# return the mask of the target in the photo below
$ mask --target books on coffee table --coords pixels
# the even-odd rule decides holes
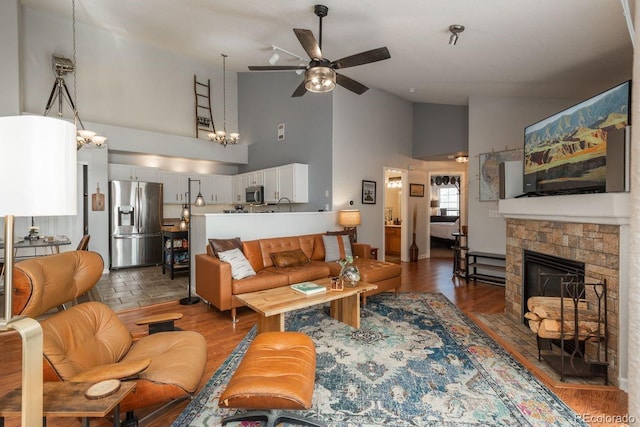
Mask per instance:
[[[324,292],[328,289],[324,286],[319,285],[312,282],[303,282],[299,283],[289,286],[294,290],[305,295],[312,295]]]

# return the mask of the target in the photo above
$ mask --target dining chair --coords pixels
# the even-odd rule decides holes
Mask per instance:
[[[86,234],[88,235],[83,235],[78,245],[76,250],[81,251],[87,251],[90,238],[90,235]]]

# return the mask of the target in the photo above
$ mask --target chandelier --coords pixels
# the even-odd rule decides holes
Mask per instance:
[[[84,125],[80,118],[77,108],[76,59],[76,29],[75,6],[75,0],[72,0],[72,28],[73,50],[73,60],[59,56],[52,55],[52,67],[56,77],[55,81],[44,112],[44,116],[47,116],[56,100],[58,101],[58,110],[57,115],[62,118],[62,104],[64,99],[71,108],[74,115],[74,123],[77,129],[76,144],[77,142],[77,150],[89,145],[99,148],[105,148],[107,138],[99,135],[93,131],[85,129]],[[63,76],[69,72],[73,73],[74,90],[72,99],[69,91]]]
[[[223,57],[223,130],[216,131],[214,125],[214,131],[208,134],[208,136],[211,141],[215,141],[219,143],[225,147],[229,144],[237,144],[239,140],[239,133],[234,132],[227,134],[226,129],[226,57],[229,55],[223,54],[220,55]]]

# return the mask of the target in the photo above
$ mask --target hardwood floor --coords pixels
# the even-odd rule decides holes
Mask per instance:
[[[208,343],[208,359],[204,375],[201,381],[200,388],[204,385],[255,323],[255,315],[251,310],[244,308],[238,310],[238,323],[231,324],[229,312],[221,313],[202,303],[184,307],[174,301],[118,312],[119,316],[134,334],[145,334],[144,327],[135,325],[135,319],[148,315],[166,312],[182,312],[184,316],[177,325],[187,330],[196,330],[204,335]],[[442,258],[421,260],[416,263],[403,263],[402,292],[441,292],[465,313],[499,313],[504,311],[504,287],[478,283],[467,283],[452,278],[452,267],[450,259]],[[614,417],[627,415],[627,394],[618,390],[562,388],[550,386],[553,391],[578,414],[588,415],[593,420],[605,416]],[[0,335],[3,349],[0,353],[0,396],[13,389],[20,386],[20,341],[16,333],[5,333]],[[188,403],[184,402],[168,409],[146,425],[159,427],[168,426],[181,412]],[[51,418],[46,421],[48,426],[79,426],[80,420],[73,418]],[[93,420],[93,426],[111,426],[109,419]],[[7,418],[5,426],[17,426],[21,421],[16,418]],[[613,423],[598,423],[590,422],[590,425],[626,425]]]

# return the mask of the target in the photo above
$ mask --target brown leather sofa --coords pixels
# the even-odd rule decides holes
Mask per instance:
[[[269,238],[242,242],[242,250],[257,275],[238,280],[231,278],[231,266],[215,257],[210,246],[207,246],[207,254],[196,255],[196,293],[220,311],[231,310],[232,319],[236,321],[236,308],[243,306],[233,295],[285,286],[305,281],[310,281],[339,274],[341,267],[337,262],[325,262],[325,252],[322,234]],[[370,259],[371,246],[367,244],[353,243],[354,263],[358,268],[363,281],[378,285],[377,289],[363,294],[363,305],[367,297],[381,292],[393,290],[397,293],[401,283],[401,265]],[[300,248],[311,261],[303,265],[283,268],[274,266],[271,254]]]
[[[50,310],[76,298],[93,287],[101,277],[104,264],[99,253],[88,251],[72,251],[64,253],[25,260],[14,265],[14,286],[13,313],[38,318],[43,330],[43,376],[45,381],[98,382],[107,379],[136,380],[136,389],[122,401],[120,408],[130,420],[134,417],[133,411],[139,408],[169,404],[188,398],[195,392],[203,375],[207,357],[207,343],[202,335],[192,331],[161,332],[135,339],[111,309],[100,302],[81,303],[61,312],[50,314]]]

